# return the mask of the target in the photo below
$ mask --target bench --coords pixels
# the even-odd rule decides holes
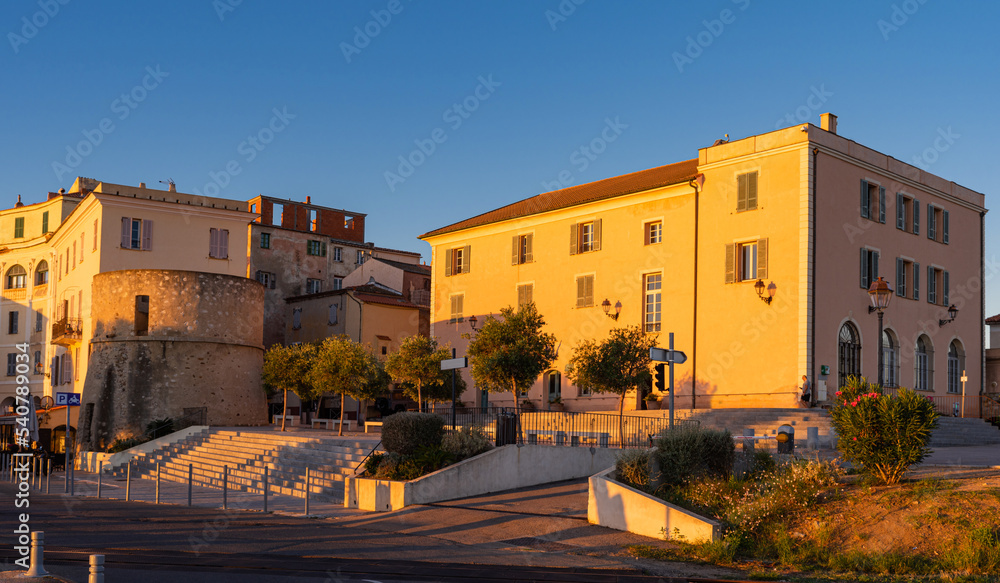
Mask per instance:
[[[317,424],[323,424],[328,429],[332,430],[338,428],[341,423],[339,419],[312,419],[312,427],[316,428]],[[344,427],[349,431],[353,430],[354,422],[353,420],[344,420]]]
[[[295,425],[299,423],[299,417],[291,415],[285,415],[284,419],[289,422],[290,425]],[[274,415],[272,421],[273,424],[280,425],[282,417],[281,415]]]
[[[370,428],[378,427],[380,432],[383,425],[383,421],[371,421],[365,420],[365,433],[368,433]]]
[[[610,434],[605,432],[570,431],[554,430],[529,430],[526,430],[529,444],[537,444],[539,435],[544,435],[553,436],[555,445],[564,445],[568,436],[570,439],[570,445],[575,447],[580,445],[581,438],[594,443],[600,447],[606,448],[609,444]]]

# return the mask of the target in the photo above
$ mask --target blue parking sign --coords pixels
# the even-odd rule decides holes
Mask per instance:
[[[56,394],[55,405],[60,406],[80,406],[81,402],[81,393],[63,392],[57,392]]]

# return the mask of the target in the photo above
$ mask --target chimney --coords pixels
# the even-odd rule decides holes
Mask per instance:
[[[821,127],[822,129],[834,134],[837,134],[837,116],[831,113],[822,113],[821,116]]]
[[[311,204],[311,196],[307,195],[306,200],[306,204]]]
[[[146,183],[144,182],[140,182],[139,187],[139,188],[144,189],[146,189]]]
[[[168,192],[177,192],[176,189],[176,184],[172,181],[171,180],[168,184]]]

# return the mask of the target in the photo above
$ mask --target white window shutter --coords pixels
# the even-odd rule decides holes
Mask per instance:
[[[512,237],[512,265],[519,265],[519,245],[520,237],[516,235]]]
[[[593,250],[597,251],[601,250],[602,228],[602,219],[596,219],[593,224]]]
[[[525,262],[529,263],[533,262],[533,234],[529,234],[525,236],[526,241],[526,245]]]
[[[757,243],[757,278],[762,280],[768,277],[768,238],[760,238]]]
[[[754,210],[757,208],[758,196],[758,172],[752,172],[747,175],[747,187],[746,206],[746,210]]]
[[[735,268],[736,264],[735,251],[735,244],[727,244],[725,247],[725,252],[726,256],[725,261],[725,283],[729,284],[735,282]]]
[[[737,176],[737,212],[742,212],[747,210],[748,186],[748,176],[745,174],[741,174]]]
[[[213,258],[219,257],[218,253],[219,247],[219,234],[218,230],[214,228],[210,228],[210,251],[209,256]]]
[[[447,277],[452,275],[453,271],[453,249],[445,249],[442,251],[445,257],[445,276]]]
[[[463,250],[462,265],[462,273],[469,273],[471,266],[471,245],[466,245]]]
[[[131,219],[128,217],[122,217],[121,240],[121,248],[131,248]]]
[[[72,382],[73,374],[73,364],[72,359],[69,353],[64,353],[62,356],[62,384],[67,384]]]
[[[570,255],[574,255],[578,253],[578,233],[579,229],[578,224],[570,224]]]
[[[153,221],[147,219],[142,221],[142,250],[151,250],[151,243],[153,232]]]
[[[229,231],[225,229],[220,231],[220,258],[224,259],[228,259],[228,245]]]

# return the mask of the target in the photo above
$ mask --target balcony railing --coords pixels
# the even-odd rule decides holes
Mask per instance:
[[[52,343],[67,346],[72,344],[79,343],[82,337],[82,320],[73,318],[63,318],[52,324]]]

